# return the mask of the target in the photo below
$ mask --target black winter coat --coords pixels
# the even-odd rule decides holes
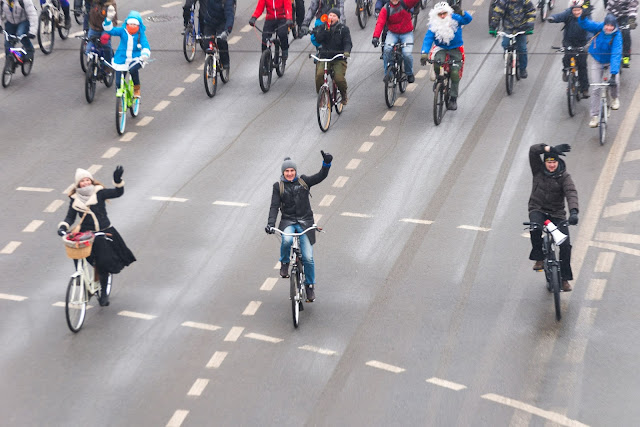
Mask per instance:
[[[566,165],[562,159],[558,160],[558,167],[554,173],[548,172],[540,155],[544,153],[545,144],[533,144],[530,149],[529,156],[530,164],[533,176],[532,190],[528,206],[529,212],[534,211],[538,211],[546,213],[555,218],[566,218],[565,203],[565,197],[570,210],[573,209],[579,210],[577,190],[569,173],[566,172]]]
[[[195,2],[195,1],[199,1],[200,5],[200,18],[204,24],[218,28],[222,24],[224,24],[224,29],[230,33],[234,25],[235,11],[235,0],[190,0],[186,0],[184,7],[183,5],[185,21],[188,19],[190,9]]]
[[[274,183],[268,221],[269,226],[274,228],[279,210],[281,211],[281,220],[278,228],[283,231],[288,225],[299,224],[305,229],[313,225],[314,220],[309,198],[310,192],[301,185],[297,177],[292,182],[286,181],[282,175],[281,180],[284,184],[283,197],[280,196],[280,186],[279,182]],[[301,175],[302,180],[306,183],[309,188],[323,181],[328,175],[330,166],[324,164],[318,173],[311,176]],[[315,231],[307,233],[312,246],[315,242]]]
[[[317,42],[321,44],[319,53],[319,57],[323,59],[328,59],[334,57],[335,55],[347,52],[350,53],[352,48],[352,42],[349,28],[346,26],[338,22],[338,23],[328,28],[326,24],[320,25],[314,28],[313,32]]]
[[[573,16],[571,7],[561,12],[551,16],[555,22],[564,23],[563,40],[563,46],[568,47],[581,47],[586,45],[589,40],[587,31],[582,28],[578,22],[578,19]],[[590,14],[585,13],[583,9],[583,16],[589,16]],[[585,53],[586,55],[586,48]]]
[[[111,225],[106,212],[105,200],[122,196],[124,192],[124,182],[123,180],[118,188],[106,189],[100,185],[96,186],[96,192],[91,196],[86,205],[89,209],[88,213],[82,222],[80,231],[97,231],[104,230]],[[68,230],[75,221],[76,217],[82,218],[85,212],[79,200],[77,200],[77,194],[70,195],[70,205],[65,219],[57,226],[66,225]]]

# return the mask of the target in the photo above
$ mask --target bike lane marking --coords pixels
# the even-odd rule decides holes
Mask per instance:
[[[331,204],[334,200],[336,196],[334,195],[325,195],[318,205],[319,207],[323,207],[330,206]]]
[[[180,427],[184,421],[189,412],[190,411],[186,410],[179,409],[175,411],[173,415],[169,421],[166,425],[166,427]]]
[[[243,312],[242,315],[247,316],[251,316],[255,315],[262,303],[261,301],[250,301],[249,303]]]
[[[93,175],[95,175],[102,167],[102,165],[99,165],[93,164],[86,170],[88,171]]]
[[[185,78],[183,82],[186,83],[192,83],[202,76],[199,74],[197,74],[193,73],[195,74],[191,74],[186,78]]]
[[[277,282],[279,278],[267,278],[264,282],[260,288],[260,290],[265,291],[271,291]],[[275,267],[279,269],[279,266]]]
[[[564,415],[557,413],[541,409],[517,400],[512,399],[492,393],[481,395],[481,398],[498,403],[536,415],[561,425],[575,427],[588,427],[588,426],[575,420],[570,419]]]
[[[486,232],[491,230],[491,228],[480,227],[478,226],[465,225],[461,225],[455,228],[462,229],[463,229],[475,231],[481,231]]]
[[[154,13],[154,11],[150,10],[146,10],[139,13],[141,14],[139,15],[144,16]]]
[[[359,153],[363,153],[367,152],[371,149],[374,144],[373,142],[367,142],[364,142],[358,150]]]
[[[374,216],[367,214],[356,213],[350,212],[343,212],[339,214],[342,216],[350,217],[363,218],[371,218]]]
[[[150,122],[154,120],[154,117],[150,116],[145,116],[139,120],[136,124],[136,126],[145,126],[149,124]]]
[[[239,31],[243,33],[250,32],[252,28],[252,26],[248,24],[247,24]]]
[[[57,211],[61,206],[65,204],[65,201],[61,200],[53,200],[43,211],[43,212],[48,213],[53,213]]]
[[[188,327],[205,330],[214,331],[222,328],[220,326],[202,323],[189,321],[186,321],[181,324],[181,326]]]
[[[635,249],[624,246],[607,243],[594,242],[590,242],[589,245],[593,247],[597,247],[603,249],[611,250],[620,252],[626,254],[640,257],[640,250]]]
[[[640,160],[640,150],[631,150],[633,151],[628,151],[625,155],[623,162],[626,162]]]
[[[434,221],[429,220],[425,220],[408,218],[402,218],[404,219],[400,219],[399,222],[413,223],[418,224],[428,225],[433,224]]]
[[[172,101],[161,100],[153,109],[153,111],[163,111],[171,102]]]
[[[383,370],[385,370],[394,373],[401,373],[405,371],[405,369],[378,361],[374,360],[372,360],[365,363],[368,366]]]
[[[51,188],[31,187],[18,187],[17,186],[16,191],[36,192],[50,192],[54,190]]]
[[[594,272],[599,273],[607,273],[611,272],[612,265],[615,259],[615,252],[599,252],[594,269]]]
[[[607,283],[607,279],[591,279],[585,296],[585,300],[596,301],[601,300]]]
[[[370,134],[370,136],[379,136],[384,132],[385,128],[384,126],[376,126],[372,131]]]
[[[244,335],[245,338],[247,338],[268,342],[275,343],[279,343],[285,340],[283,340],[283,339],[255,333],[249,333]]]
[[[226,206],[241,207],[245,207],[249,206],[249,203],[240,202],[224,201],[218,200],[211,203],[214,205]]]
[[[442,379],[435,377],[434,377],[427,379],[426,382],[443,387],[451,389],[455,391],[459,391],[467,388],[466,386],[453,382]]]
[[[208,384],[209,383],[209,379],[201,378],[197,378],[199,379],[196,379],[189,391],[188,390],[187,396],[194,396],[199,397],[202,393]]]
[[[24,232],[34,232],[45,222],[42,220],[33,220],[21,231]]]
[[[60,307],[64,308],[66,307],[66,303],[62,301],[60,301],[52,304],[52,306],[56,307]],[[94,307],[93,305],[87,304],[86,309],[87,307],[87,311],[88,310]]]
[[[398,97],[395,102],[395,105],[398,106],[403,106],[407,99],[406,97]]]
[[[1,299],[20,302],[25,300],[29,298],[25,296],[23,296],[8,294],[0,293],[0,299]]]
[[[339,188],[343,188],[349,178],[348,176],[338,176],[336,180],[332,185],[332,187]]]
[[[383,117],[382,117],[381,121],[390,121],[394,118],[397,113],[396,111],[387,111]]]
[[[332,356],[337,354],[337,352],[332,350],[326,349],[321,348],[309,345],[304,345],[297,348],[299,349],[309,351],[321,354],[326,355]]]
[[[361,162],[361,159],[353,158],[355,159],[351,159],[344,169],[351,170],[357,169]]]
[[[228,40],[228,44],[231,45],[238,43],[241,39],[243,37],[237,35],[232,37]]]
[[[483,4],[484,0],[475,0],[472,5],[473,6],[481,6]]]
[[[230,330],[227,335],[224,339],[224,341],[236,342],[241,335],[245,328],[243,327],[233,326]]]
[[[121,137],[119,141],[122,142],[130,142],[137,134],[137,132],[133,132],[129,131],[130,132],[127,132]]]
[[[638,190],[640,189],[640,180],[625,180],[621,189],[619,197],[624,198],[633,198],[637,197]]]
[[[427,74],[427,70],[423,69],[414,74],[416,79],[420,79],[424,78]]]
[[[212,369],[216,369],[220,367],[222,363],[225,359],[228,354],[228,352],[218,351],[216,351],[212,356],[208,363],[206,364],[206,368]]]
[[[12,254],[21,244],[21,242],[17,241],[10,241],[1,251],[0,249],[0,254]]]
[[[118,313],[117,314],[121,316],[135,318],[143,320],[151,320],[156,318],[157,316],[153,315],[135,312],[123,310]]]
[[[171,91],[167,96],[174,97],[178,96],[184,92],[185,88],[181,87],[177,87]]]
[[[115,156],[120,150],[120,148],[116,147],[111,147],[100,157],[105,158],[111,158]]]
[[[155,196],[150,197],[151,200],[161,201],[180,202],[180,203],[188,201],[188,199],[175,197]]]
[[[173,2],[167,3],[163,5],[161,5],[161,7],[166,8],[174,7],[175,6],[180,5],[183,3],[180,1],[175,1]]]

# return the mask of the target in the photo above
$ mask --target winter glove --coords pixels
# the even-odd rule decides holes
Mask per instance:
[[[551,16],[547,18],[547,22],[551,23],[555,23],[557,21]]]
[[[303,36],[308,34],[309,33],[309,29],[308,25],[302,25],[300,28],[300,32]]]
[[[273,226],[267,225],[265,228],[265,232],[268,234],[274,234],[275,232],[272,227]]]
[[[218,36],[221,40],[226,41],[228,37],[228,32],[226,31],[224,31]]]
[[[57,233],[59,236],[63,236],[65,235],[67,231],[67,227],[64,225],[62,225],[58,228]]]
[[[345,52],[343,53],[345,58],[349,58],[350,56],[350,52]]]
[[[190,8],[184,7],[183,8],[183,16],[184,26],[187,27],[190,22],[191,14]]]
[[[553,152],[558,154],[559,155],[564,156],[566,152],[570,152],[572,147],[568,144],[561,144],[559,145],[550,147],[550,152]]]
[[[569,219],[568,221],[570,225],[577,225],[579,220],[578,215],[578,210],[574,208],[570,210],[570,214]]]
[[[113,179],[116,184],[120,184],[122,181],[122,177],[124,169],[123,168],[121,165],[118,165],[115,170],[113,174]]]
[[[630,17],[628,21],[629,28],[632,30],[636,29],[637,27],[636,18],[634,17]]]
[[[497,37],[497,30],[493,29],[490,28],[489,30],[489,34],[493,37]]]
[[[525,35],[532,35],[533,33],[533,29],[528,29],[530,30],[526,30]]]
[[[374,48],[377,48],[378,47],[380,43],[379,38],[375,37],[372,40],[372,46],[373,44]]]
[[[430,56],[426,53],[422,53],[424,54],[421,54],[420,62],[422,66],[424,66],[426,65],[428,61],[428,56]]]
[[[256,22],[257,18],[252,16],[249,21],[249,25],[253,27],[254,27]]]
[[[460,5],[456,5],[451,9],[453,9],[453,13],[457,14],[461,16],[463,15],[463,11],[462,10],[459,6]]]
[[[333,157],[331,154],[327,153],[325,153],[322,149],[321,151],[322,156],[325,164],[330,165],[333,159]]]
[[[609,84],[614,87],[617,86],[617,76],[616,74],[612,74],[609,79]]]
[[[113,5],[109,5],[108,9],[107,7],[107,11],[106,15],[107,19],[108,20],[112,22],[116,15],[116,11]]]
[[[289,27],[293,27],[293,24],[294,26],[293,20],[289,19],[290,20],[286,20],[286,26]]]

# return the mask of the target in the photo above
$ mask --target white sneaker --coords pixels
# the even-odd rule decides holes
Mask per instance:
[[[595,128],[598,127],[599,123],[599,116],[592,116],[590,122],[589,121],[589,125],[591,128]]]
[[[611,104],[611,109],[616,110],[617,110],[621,107],[620,106],[619,98],[614,98]]]

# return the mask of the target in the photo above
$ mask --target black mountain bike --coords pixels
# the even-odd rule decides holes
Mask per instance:
[[[373,0],[356,0],[356,13],[358,20],[359,26],[363,29],[367,26],[368,18],[372,15],[373,7]]]
[[[28,33],[20,36],[9,35],[4,29],[3,31],[5,38],[11,46],[9,49],[10,54],[6,56],[3,70],[2,81],[2,85],[4,88],[8,87],[12,79],[12,75],[15,73],[15,69],[20,65],[22,73],[25,77],[28,76],[32,68],[33,63],[33,59],[28,60],[26,59],[27,55],[26,51],[22,48],[15,48],[16,44],[24,37],[28,37]]]
[[[408,83],[407,76],[404,69],[404,59],[402,53],[402,49],[406,46],[414,45],[412,43],[395,43],[392,48],[391,57],[390,61],[387,65],[387,72],[384,80],[385,84],[385,102],[389,108],[393,107],[397,98],[397,90],[399,89],[401,93],[405,93]]]
[[[266,41],[266,48],[261,54],[259,66],[259,82],[261,89],[264,93],[268,92],[270,88],[272,79],[272,73],[275,68],[278,77],[282,77],[285,71],[286,61],[282,56],[281,42],[277,34],[277,28],[272,31],[272,37]],[[259,32],[263,33],[264,31],[254,26]]]
[[[115,73],[104,59],[104,49],[109,48],[102,45],[100,40],[100,36],[94,36],[90,38],[82,36],[77,36],[83,39],[84,44],[91,42],[92,47],[87,57],[85,76],[85,96],[88,103],[92,103],[95,95],[97,82],[103,82],[108,89],[112,86],[115,78]]]
[[[587,54],[584,47],[569,47],[551,47],[560,53],[571,54],[569,67],[564,67],[563,72],[567,79],[567,100],[569,113],[572,118],[575,114],[576,108],[576,102],[581,101],[581,94],[578,76],[577,61],[579,56]]]
[[[456,63],[456,60],[451,60],[448,54],[446,54],[445,61],[429,60],[427,61],[433,64],[439,66],[440,72],[436,76],[436,80],[433,87],[434,92],[433,109],[433,117],[435,125],[439,125],[448,107],[450,98],[450,88],[451,84],[450,75],[450,69],[451,65]]]

